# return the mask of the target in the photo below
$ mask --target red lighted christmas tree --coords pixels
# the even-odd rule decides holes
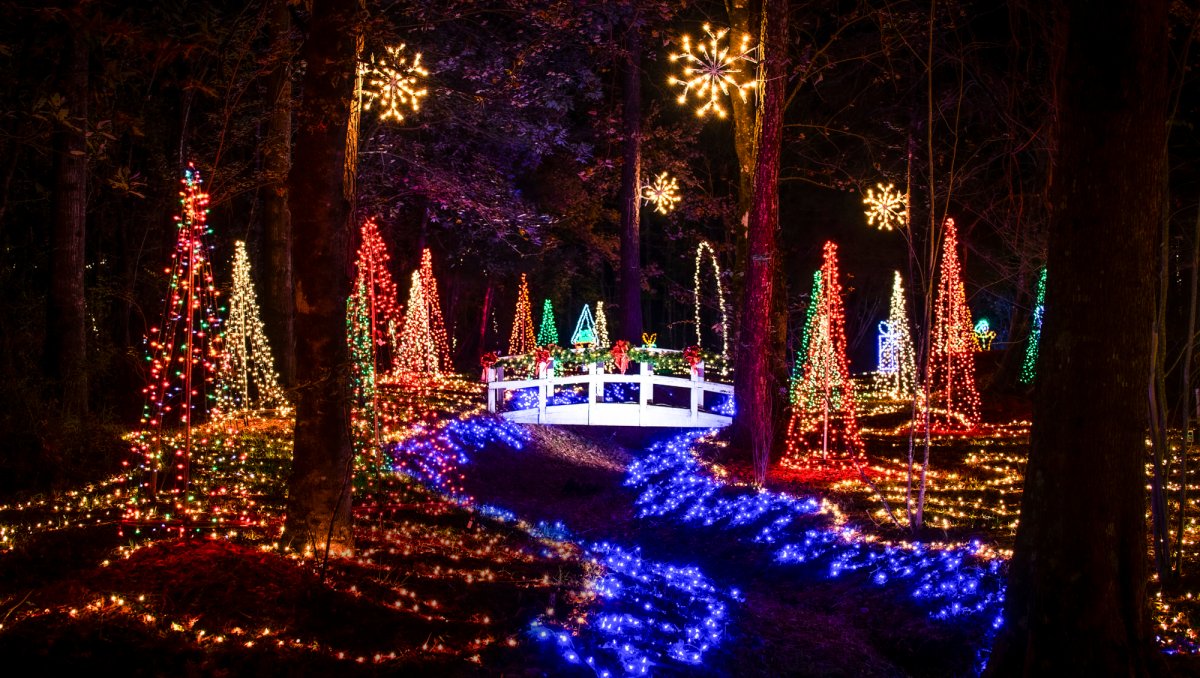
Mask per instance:
[[[863,448],[858,429],[853,384],[850,378],[846,353],[845,318],[835,244],[828,241],[824,247],[824,258],[812,316],[803,367],[792,393],[793,411],[789,424],[784,465],[799,468],[818,466],[823,467],[853,465],[861,457]]]
[[[361,243],[357,254],[354,290],[349,306],[360,310],[349,318],[351,323],[366,322],[366,328],[350,327],[350,335],[362,334],[370,338],[370,354],[362,357],[371,359],[370,372],[378,376],[380,364],[391,365],[383,361],[380,349],[392,346],[391,340],[399,329],[397,325],[400,320],[397,305],[397,289],[388,269],[389,256],[375,219],[367,219],[361,229]],[[367,366],[358,366],[360,372]]]
[[[190,164],[182,180],[181,215],[176,217],[177,240],[170,267],[165,270],[170,282],[161,324],[151,328],[147,337],[149,380],[143,391],[146,400],[139,434],[132,449],[140,459],[140,473],[129,476],[138,483],[125,519],[135,521],[173,522],[186,519],[197,509],[195,493],[189,491],[192,451],[211,442],[196,427],[207,418],[216,398],[215,380],[221,356],[220,322],[216,300],[217,292],[211,266],[212,250],[206,239],[211,233],[207,221],[209,195],[202,190],[199,172]]]
[[[931,430],[950,433],[966,432],[975,428],[980,423],[980,399],[975,383],[975,365],[976,341],[970,313],[967,304],[958,255],[958,238],[954,219],[946,218],[944,243],[935,303],[935,314],[930,359],[928,421]]]
[[[538,347],[537,338],[532,319],[528,287],[526,275],[522,273],[518,300],[516,308],[514,323],[510,336],[509,355],[523,355],[531,352]]]

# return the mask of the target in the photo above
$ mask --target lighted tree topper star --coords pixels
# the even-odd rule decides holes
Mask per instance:
[[[421,78],[428,76],[428,71],[421,66],[421,53],[415,53],[411,65],[402,53],[406,46],[402,44],[398,46],[386,48],[387,56],[372,60],[371,65],[365,65],[365,85],[362,91],[366,98],[363,108],[370,111],[373,105],[378,103],[380,121],[392,119],[402,123],[404,117],[401,109],[407,107],[415,112],[419,110],[420,101],[427,93],[427,88],[419,87]]]
[[[709,40],[700,40],[693,46],[689,37],[685,35],[682,41],[681,52],[669,55],[671,62],[683,60],[682,79],[671,76],[668,84],[682,86],[683,90],[677,99],[678,103],[686,104],[690,92],[701,102],[696,111],[697,116],[702,117],[711,112],[722,118],[726,118],[726,111],[722,104],[722,98],[734,90],[743,101],[747,101],[747,92],[757,86],[757,75],[741,69],[742,62],[755,62],[750,35],[744,35],[736,52],[723,41],[729,29],[720,29],[715,32],[707,23],[703,28]]]
[[[866,196],[862,201],[868,207],[865,213],[868,225],[876,225],[881,230],[893,230],[894,226],[902,226],[906,223],[907,215],[907,204],[905,196],[894,188],[892,184],[885,186],[881,183],[874,189],[868,188]]]
[[[661,214],[668,214],[681,199],[678,192],[678,184],[676,179],[669,176],[667,172],[663,172],[655,177],[653,182],[643,187],[642,192],[643,200],[654,206],[655,210]]]

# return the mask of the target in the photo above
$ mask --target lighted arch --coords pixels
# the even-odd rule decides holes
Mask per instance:
[[[702,339],[702,331],[700,309],[700,276],[705,250],[708,253],[717,287],[719,306],[721,314],[722,342],[721,358],[728,360],[728,330],[727,313],[723,286],[721,280],[721,273],[715,251],[707,241],[702,241],[697,245],[694,272],[694,304],[697,345],[701,345]]]

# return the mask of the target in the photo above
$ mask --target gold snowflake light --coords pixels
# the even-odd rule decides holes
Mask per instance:
[[[402,108],[411,108],[414,112],[419,110],[420,101],[427,93],[427,89],[420,86],[421,78],[428,76],[428,71],[421,66],[421,54],[416,52],[410,64],[402,53],[406,46],[402,44],[398,46],[386,48],[387,56],[372,60],[370,65],[365,66],[363,94],[366,98],[363,108],[370,111],[373,104],[378,104],[380,121],[393,119],[399,122],[404,120]]]
[[[722,104],[722,99],[733,91],[746,102],[748,91],[756,87],[756,74],[743,67],[744,62],[754,62],[753,49],[750,45],[751,37],[744,34],[738,48],[734,50],[724,42],[729,29],[720,29],[715,32],[706,24],[702,27],[709,38],[693,44],[687,35],[682,38],[681,52],[670,55],[670,61],[683,61],[682,78],[670,76],[669,84],[684,88],[676,100],[681,104],[686,104],[689,93],[694,95],[700,104],[695,113],[702,118],[710,112],[721,118],[726,118],[726,111]]]
[[[867,207],[865,214],[869,225],[877,226],[881,230],[891,230],[896,226],[902,226],[906,223],[907,213],[907,205],[905,196],[896,190],[892,184],[885,186],[881,183],[874,189],[869,188],[863,202]]]
[[[661,214],[668,214],[681,199],[678,192],[678,184],[676,179],[669,176],[666,171],[655,177],[653,182],[644,186],[642,190],[642,197],[645,202],[654,206],[655,210]]]

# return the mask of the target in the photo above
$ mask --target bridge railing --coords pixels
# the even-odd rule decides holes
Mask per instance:
[[[517,421],[528,423],[645,426],[710,427],[727,425],[732,422],[732,414],[705,410],[705,393],[711,393],[731,397],[735,394],[733,385],[704,380],[704,362],[693,364],[687,377],[655,374],[651,362],[639,362],[637,371],[632,373],[606,372],[604,363],[587,363],[582,374],[555,376],[555,365],[553,359],[536,366],[536,377],[506,380],[503,364],[492,365],[485,370],[488,410]],[[516,391],[536,388],[536,407],[500,412],[506,391]],[[688,409],[654,401],[654,390],[656,386],[687,390],[690,396]],[[605,396],[605,386],[611,384],[637,385],[638,402],[608,402]],[[558,386],[586,386],[586,401],[566,404],[551,404]]]

